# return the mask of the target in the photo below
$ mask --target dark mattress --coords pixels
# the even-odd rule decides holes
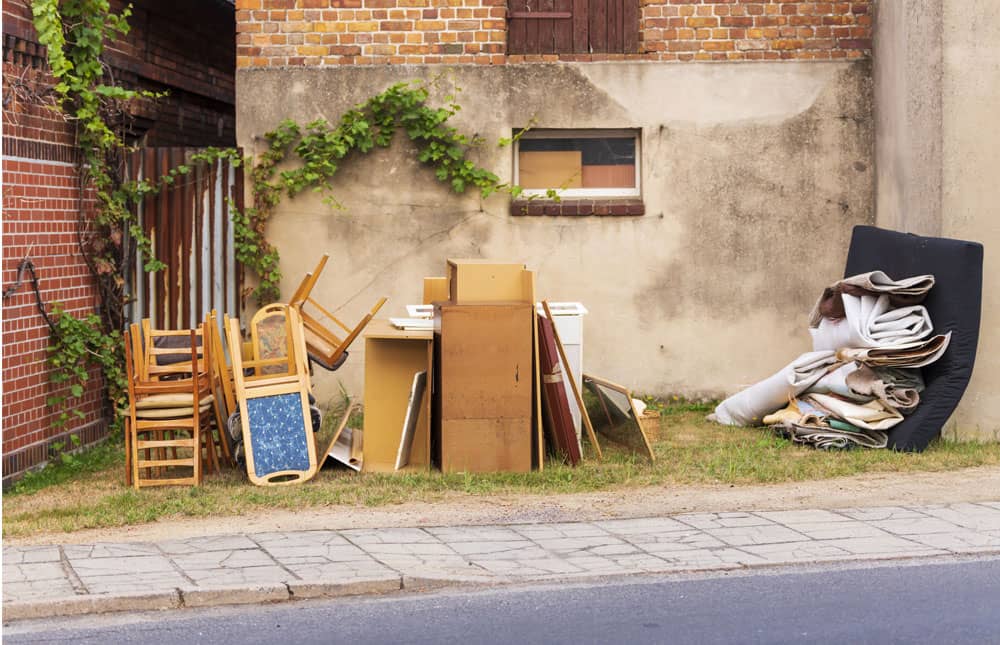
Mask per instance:
[[[982,288],[983,246],[978,243],[952,239],[917,236],[868,226],[858,226],[854,228],[844,277],[881,269],[894,279],[924,274],[934,274],[936,281],[924,303],[937,333],[953,332],[949,348],[939,360],[923,368],[926,386],[917,409],[889,432],[889,448],[902,451],[923,451],[940,432],[943,426],[957,406],[969,382],[975,361],[980,325]]]

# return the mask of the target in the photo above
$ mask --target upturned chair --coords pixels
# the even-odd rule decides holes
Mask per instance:
[[[307,274],[290,299],[288,305],[295,309],[302,322],[309,361],[329,371],[338,369],[347,358],[347,350],[388,299],[381,297],[372,308],[353,328],[349,327],[315,301],[310,295],[329,258],[329,254],[324,254],[313,271]],[[307,304],[316,309],[319,316],[328,319],[347,335],[341,337],[338,332],[325,325],[319,318],[315,317],[306,309]]]

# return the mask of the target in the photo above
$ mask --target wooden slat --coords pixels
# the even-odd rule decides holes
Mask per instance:
[[[572,0],[554,0],[553,7],[557,13],[565,13],[569,19],[567,20],[553,20],[553,45],[555,53],[564,54],[573,53],[573,45]]]
[[[194,234],[194,242],[192,250],[195,270],[192,274],[194,293],[193,309],[196,318],[201,321],[212,307],[204,300],[205,268],[203,261],[203,250],[208,241],[205,237],[203,229],[204,219],[199,181],[199,168],[192,168],[192,172],[184,178],[191,187],[189,193],[189,203],[193,211],[193,221],[192,226]]]
[[[188,458],[147,460],[139,459],[137,462],[139,468],[166,467],[193,467],[194,458],[193,456]]]
[[[572,12],[568,11],[536,11],[534,12],[512,12],[508,15],[510,19],[533,20],[559,20],[572,18]]]
[[[608,53],[608,6],[609,0],[590,0],[589,13],[589,33],[590,51],[594,53]]]
[[[524,11],[527,7],[525,0],[509,0],[508,5],[508,33],[507,54],[524,54],[527,50],[527,41],[526,22],[520,19],[514,18],[515,14],[519,15],[528,12]]]
[[[148,194],[144,197],[143,212],[143,223],[144,231],[148,239],[152,240],[154,255],[156,246],[156,226],[157,200],[152,194]],[[155,317],[155,291],[155,280],[147,278],[142,264],[139,269],[143,277],[145,294],[142,310],[134,320],[145,318]],[[146,148],[142,153],[142,160],[143,176],[149,179],[156,166],[156,151],[152,148]],[[144,258],[145,262],[150,258]]]
[[[170,188],[170,218],[171,236],[170,261],[174,270],[171,282],[169,295],[170,299],[171,319],[168,328],[175,329],[185,328],[186,322],[182,315],[182,300],[187,300],[187,293],[181,291],[186,270],[184,262],[185,258],[182,253],[184,232],[182,215],[183,211],[181,189],[173,184]],[[170,147],[170,167],[173,168],[182,162],[182,150],[176,147]]]
[[[637,0],[623,0],[622,18],[623,22],[623,45],[624,53],[639,53],[639,5]]]
[[[588,35],[589,29],[589,0],[572,0],[572,10],[573,14],[572,23],[572,30],[573,52],[579,54],[584,54],[589,53],[589,39]]]
[[[179,198],[176,214],[180,231],[180,241],[178,259],[178,263],[181,273],[181,278],[179,286],[179,303],[178,310],[182,313],[178,322],[178,329],[193,327],[195,323],[192,319],[192,273],[191,268],[193,224],[193,211],[191,207],[191,193],[188,177],[179,174],[177,180],[179,184],[176,188]],[[184,148],[178,148],[174,167],[185,163],[185,152]]]
[[[224,204],[221,213],[221,217],[223,225],[223,235],[222,239],[226,241],[226,252],[224,256],[224,267],[226,279],[226,293],[233,295],[232,310],[237,311],[243,308],[242,294],[243,290],[243,267],[236,262],[234,244],[229,241],[232,235],[230,231],[231,223],[229,209]],[[233,169],[234,181],[230,196],[236,208],[242,212],[245,205],[244,184],[244,170],[242,166]]]
[[[164,262],[169,262],[170,235],[169,224],[168,194],[166,190],[161,192],[157,199],[156,217],[158,234],[157,249],[157,258]],[[154,296],[156,301],[156,325],[160,327],[169,327],[168,316],[168,298],[164,295],[169,293],[170,275],[171,271],[167,268],[159,272],[158,287],[157,292]],[[165,148],[158,148],[156,156],[156,163],[154,169],[154,177],[160,177],[169,165],[169,150]]]

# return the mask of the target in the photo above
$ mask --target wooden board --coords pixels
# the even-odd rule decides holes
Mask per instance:
[[[583,178],[582,151],[575,151],[520,151],[518,155],[518,183],[524,189],[574,188],[584,187]]]
[[[449,300],[449,282],[447,277],[425,277],[423,288],[423,304],[430,304],[434,302],[445,301]]]
[[[542,384],[542,396],[545,425],[548,430],[548,435],[555,450],[570,465],[576,466],[581,460],[580,447],[577,441],[575,426],[563,380],[563,376],[558,352],[555,343],[552,320],[540,315],[537,319],[540,344],[540,364]]]
[[[526,285],[523,275],[525,268],[524,264],[480,259],[448,259],[449,300],[456,304],[469,304],[505,301],[532,302],[530,294],[526,293]]]
[[[442,472],[530,472],[532,463],[530,435],[532,424],[531,417],[517,418],[463,419],[442,419],[441,424],[442,460],[441,466]]]

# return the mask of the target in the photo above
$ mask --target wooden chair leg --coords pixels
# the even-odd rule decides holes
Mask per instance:
[[[125,464],[125,482],[126,486],[132,486],[134,480],[132,471],[134,460],[132,453],[134,443],[131,436],[131,419],[127,416],[124,421]]]

